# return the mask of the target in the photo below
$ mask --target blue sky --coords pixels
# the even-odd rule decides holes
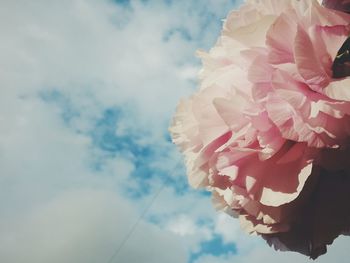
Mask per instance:
[[[37,1],[5,0],[0,2],[0,24],[2,35],[0,46],[1,95],[0,112],[0,262],[32,263],[63,262],[67,263],[108,262],[138,220],[137,226],[111,262],[130,263],[142,262],[149,263],[266,262],[309,262],[309,260],[294,253],[276,253],[258,238],[249,236],[241,231],[237,221],[224,214],[214,211],[209,194],[203,191],[195,191],[189,188],[180,155],[170,140],[167,130],[179,98],[189,96],[197,87],[196,76],[201,64],[194,54],[197,48],[208,50],[215,42],[220,32],[222,21],[230,10],[237,7],[241,2],[222,0],[184,1],[152,1],[132,0],[128,1],[94,0]],[[350,245],[346,238],[339,238],[326,254],[315,262],[346,262],[346,247]]]

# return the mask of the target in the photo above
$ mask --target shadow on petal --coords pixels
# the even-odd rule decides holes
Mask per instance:
[[[309,256],[314,259],[327,252],[327,245],[332,244],[335,238],[349,230],[350,224],[350,172],[341,171],[335,172],[330,172],[323,169],[318,176],[316,176],[309,181],[305,187],[304,192],[299,198],[298,202],[302,203],[298,216],[288,232],[267,235],[263,235],[269,244],[278,250],[289,250],[298,252]],[[311,193],[307,198],[306,195],[311,189]]]

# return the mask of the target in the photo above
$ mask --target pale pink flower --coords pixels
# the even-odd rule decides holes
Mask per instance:
[[[321,206],[322,199],[330,192],[322,190],[329,181],[327,174],[335,174],[336,182],[349,169],[346,161],[339,162],[347,152],[346,147],[349,143],[350,125],[350,77],[335,78],[333,63],[340,48],[350,33],[350,16],[321,6],[316,0],[249,0],[237,11],[232,11],[225,21],[223,31],[217,43],[208,53],[201,51],[197,54],[202,58],[203,66],[199,76],[201,82],[199,91],[191,97],[180,102],[170,129],[174,143],[178,145],[185,156],[189,182],[194,188],[203,187],[213,192],[214,206],[240,219],[242,225],[248,232],[260,234],[277,248],[293,250],[315,257],[324,252],[327,245],[348,226],[342,225],[338,229],[324,227],[328,232],[323,236],[312,232],[307,235],[302,231],[317,219],[321,210],[312,210],[312,215],[305,213],[305,207],[312,206],[311,198],[316,201],[315,207]],[[334,198],[341,203],[342,194]],[[312,222],[304,222],[306,218],[313,218]]]

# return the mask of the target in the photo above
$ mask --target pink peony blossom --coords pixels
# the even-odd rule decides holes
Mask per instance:
[[[226,19],[222,33],[217,43],[208,53],[199,50],[198,54],[202,59],[203,67],[199,75],[201,88],[191,97],[180,102],[170,129],[174,143],[179,146],[185,157],[189,182],[195,188],[205,188],[211,191],[215,207],[239,218],[242,226],[247,232],[260,234],[277,249],[293,250],[315,258],[326,251],[326,247],[341,233],[348,230],[350,221],[350,210],[337,206],[341,204],[345,206],[350,188],[349,169],[347,162],[350,128],[350,79],[345,76],[339,77],[339,67],[334,67],[334,62],[339,56],[338,52],[350,34],[350,15],[321,6],[316,0],[249,0],[237,11],[232,11]],[[332,189],[337,189],[337,193],[332,196]]]

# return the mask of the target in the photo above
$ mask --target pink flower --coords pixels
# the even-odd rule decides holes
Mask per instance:
[[[342,160],[347,154],[350,130],[350,78],[334,76],[340,74],[332,63],[339,56],[338,52],[350,33],[350,15],[320,6],[317,1],[303,0],[249,0],[237,11],[232,11],[226,19],[221,37],[209,53],[198,52],[204,65],[199,75],[201,81],[200,90],[190,98],[180,102],[170,130],[174,143],[178,145],[185,156],[189,182],[194,188],[203,187],[212,192],[215,206],[240,219],[243,227],[250,233],[258,233],[277,248],[298,251],[314,258],[325,252],[327,244],[348,227],[344,222],[339,228],[325,227],[332,219],[326,216],[321,228],[316,224],[315,230],[324,229],[325,236],[315,231],[307,232],[303,231],[315,222],[321,211],[322,202],[331,192],[325,187],[331,180],[329,175],[334,175],[334,184],[339,184],[343,175],[349,171],[347,162]],[[338,213],[332,211],[331,202],[344,203],[350,180],[346,179],[343,186],[334,186],[339,192],[329,204],[329,211],[340,216],[349,216],[350,212]],[[310,211],[304,210],[315,205]]]

